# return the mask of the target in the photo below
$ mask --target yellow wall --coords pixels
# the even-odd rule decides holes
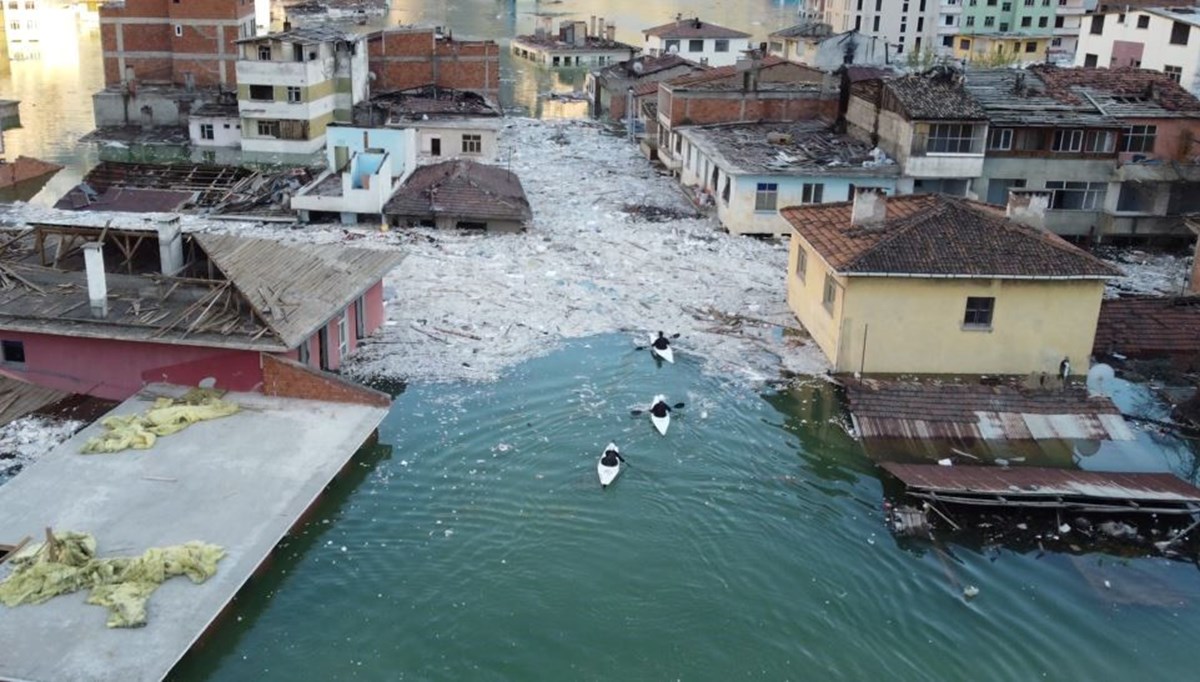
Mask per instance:
[[[1103,281],[991,280],[850,277],[841,280],[845,286],[831,316],[821,304],[826,266],[810,249],[806,280],[801,284],[795,274],[796,257],[803,240],[795,236],[789,260],[788,299],[791,308],[838,371],[876,373],[1009,374],[1056,373],[1063,357],[1070,357],[1074,374],[1087,372],[1103,291]],[[964,329],[963,322],[967,296],[995,297],[991,330]],[[863,352],[864,329],[866,337],[865,359]]]
[[[794,235],[790,241],[787,283],[787,298],[789,307],[833,365],[837,363],[837,354],[840,338],[840,323],[845,296],[845,278],[834,277],[843,288],[839,289],[832,311],[828,310],[823,304],[824,282],[829,269],[822,259],[802,242],[800,237]],[[807,268],[803,281],[795,274],[800,248],[805,248],[807,253]]]

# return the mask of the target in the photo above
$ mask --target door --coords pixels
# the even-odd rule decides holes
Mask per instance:
[[[441,156],[441,142],[440,138],[435,137],[430,139],[430,152],[432,156]]]
[[[318,333],[319,349],[319,353],[320,369],[328,371],[331,369],[330,364],[329,341],[328,326],[326,325],[320,329]]]

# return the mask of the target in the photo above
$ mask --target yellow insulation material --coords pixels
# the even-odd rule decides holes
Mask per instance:
[[[211,391],[193,390],[180,399],[158,398],[152,407],[139,414],[110,416],[102,420],[101,424],[107,430],[102,434],[88,439],[80,452],[86,454],[118,452],[127,449],[147,449],[153,446],[157,438],[175,433],[197,422],[225,417],[237,412],[239,408],[236,403],[222,399]]]
[[[197,542],[147,550],[139,557],[97,559],[95,555],[96,543],[92,535],[76,532],[53,534],[54,542],[50,545],[44,542],[27,547],[11,560],[15,571],[0,584],[0,604],[10,607],[26,604],[39,604],[59,595],[86,589],[92,590],[86,602],[109,608],[108,627],[140,627],[147,623],[146,602],[161,583],[174,576],[185,575],[195,583],[202,583],[215,574],[218,561],[226,554],[220,546]]]

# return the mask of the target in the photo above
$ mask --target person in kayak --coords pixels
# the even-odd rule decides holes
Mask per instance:
[[[609,448],[605,451],[600,462],[603,466],[610,467],[617,466],[618,461],[625,462],[624,459],[616,449]]]
[[[651,407],[650,411],[652,416],[658,418],[663,418],[667,416],[671,410],[670,406],[664,401],[660,400]]]
[[[666,350],[670,345],[668,340],[662,331],[659,331],[657,338],[653,341],[652,346],[655,349],[661,351]]]

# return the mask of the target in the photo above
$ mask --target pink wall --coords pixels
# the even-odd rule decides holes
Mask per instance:
[[[1112,47],[1110,68],[1127,67],[1140,67],[1144,49],[1144,44],[1139,42],[1135,42],[1115,40]]]
[[[383,302],[383,284],[379,281],[364,294],[365,322],[365,335],[370,336],[383,324],[385,313]],[[338,324],[340,313],[329,320],[326,326],[329,342],[329,350],[330,370],[336,370],[342,364],[338,344]],[[349,338],[349,353],[353,353],[359,345],[355,332],[356,318],[355,306],[351,304],[346,310]],[[318,334],[314,333],[307,341],[309,352],[308,366],[315,368],[320,367],[320,356]],[[299,350],[297,349],[285,354],[290,359],[299,361]]]
[[[1140,125],[1157,125],[1157,130],[1153,154],[1160,159],[1181,160],[1195,156],[1200,150],[1200,120],[1181,118],[1137,119],[1128,119],[1126,123]]]
[[[240,391],[255,390],[262,382],[259,352],[154,343],[82,338],[0,331],[0,339],[24,342],[25,363],[19,365],[10,363],[0,365],[0,371],[29,382],[61,390],[119,400],[127,399],[148,383],[163,382],[194,386],[203,378],[214,377],[219,388]]]

